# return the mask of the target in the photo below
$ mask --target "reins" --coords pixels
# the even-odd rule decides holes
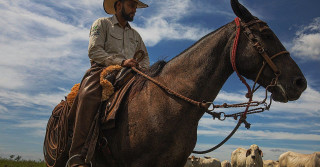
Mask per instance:
[[[266,101],[268,97],[268,92],[267,94],[269,88],[277,85],[278,79],[281,73],[277,67],[273,62],[272,59],[284,54],[290,53],[286,51],[282,51],[270,57],[268,55],[265,50],[255,36],[254,36],[249,28],[252,25],[263,21],[258,20],[254,20],[244,24],[244,32],[247,37],[257,51],[265,60],[261,68],[258,73],[253,86],[251,90],[249,85],[243,77],[241,76],[236,67],[236,56],[237,48],[241,31],[241,25],[240,20],[238,17],[235,19],[236,27],[236,36],[234,41],[230,58],[233,70],[237,73],[237,75],[241,81],[247,88],[248,91],[246,95],[248,102],[235,104],[229,104],[225,103],[221,105],[216,105],[211,102],[202,101],[202,102],[194,100],[184,96],[177,92],[169,88],[163,84],[147,75],[136,68],[132,67],[133,71],[137,72],[140,75],[149,80],[164,90],[171,95],[172,95],[201,108],[207,109],[208,110],[204,111],[213,117],[213,119],[217,118],[222,121],[229,117],[233,117],[236,121],[240,117],[239,121],[233,130],[225,139],[215,146],[207,150],[203,151],[193,151],[192,153],[200,154],[204,154],[212,151],[218,148],[231,138],[243,122],[248,130],[251,124],[246,121],[246,115],[249,114],[259,113],[269,109],[272,102],[271,97],[269,104]],[[265,94],[265,98],[261,101],[252,101],[253,97],[253,93],[260,87],[255,88],[257,82],[266,64],[268,64],[273,71],[275,75],[270,84],[266,87]],[[227,115],[223,112],[211,112],[216,108],[235,108],[237,107],[246,107],[245,111]],[[254,108],[249,110],[250,107],[256,107],[261,105],[265,105],[262,107]],[[212,104],[213,109],[211,110],[208,109]]]
[[[149,80],[166,91],[168,93],[171,95],[175,96],[185,101],[197,106],[201,108],[209,108],[211,104],[211,103],[204,102],[206,101],[201,102],[194,100],[191,99],[180,94],[169,88],[163,84],[149,76],[139,70],[135,67],[131,67],[132,69],[140,75]]]

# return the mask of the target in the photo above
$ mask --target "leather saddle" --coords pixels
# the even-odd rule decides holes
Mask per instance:
[[[113,84],[115,93],[104,103],[103,102],[102,111],[103,111],[101,119],[101,129],[108,130],[106,129],[111,129],[115,127],[115,123],[116,115],[123,100],[125,96],[130,89],[135,80],[135,75],[134,71],[130,68],[123,68],[119,71],[116,71],[107,76],[105,78]],[[140,62],[145,56],[145,52],[141,50],[140,50],[135,53],[135,54],[133,58],[138,62]]]
[[[107,76],[109,81],[113,82],[115,92],[107,101],[103,102],[102,110],[103,112],[101,118],[101,128],[105,130],[114,128],[115,127],[115,123],[116,115],[123,100],[125,96],[130,89],[135,80],[135,77],[132,69],[128,68],[123,68],[115,75],[113,75]]]

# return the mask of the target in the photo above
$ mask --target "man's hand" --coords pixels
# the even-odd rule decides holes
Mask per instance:
[[[125,67],[138,67],[138,62],[134,59],[126,59],[128,60],[124,60],[122,63],[122,66]]]

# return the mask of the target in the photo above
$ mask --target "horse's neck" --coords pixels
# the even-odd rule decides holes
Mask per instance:
[[[206,100],[207,101],[213,101],[228,78],[233,72],[230,61],[230,54],[234,32],[233,24],[230,23],[225,26],[210,34],[200,40],[194,45],[184,52],[170,61],[168,63],[164,68],[160,76],[167,86],[184,95],[198,101]]]

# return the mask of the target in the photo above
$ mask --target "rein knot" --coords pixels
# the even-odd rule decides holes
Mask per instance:
[[[246,93],[245,97],[248,98],[252,98],[253,94],[251,92],[247,92],[249,93]]]

